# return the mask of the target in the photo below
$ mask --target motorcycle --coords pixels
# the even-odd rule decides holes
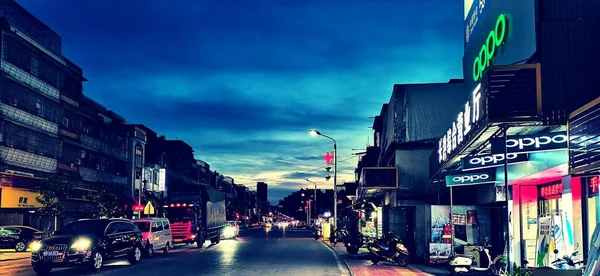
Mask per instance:
[[[360,233],[351,234],[347,233],[344,237],[343,241],[346,248],[346,251],[350,254],[357,254],[359,250],[359,248],[363,247],[365,243],[365,237]]]
[[[380,261],[386,261],[390,262],[395,263],[402,267],[407,267],[409,260],[409,252],[402,242],[399,237],[389,232],[386,238],[378,240],[373,240],[367,244],[367,248],[370,252],[371,261],[376,264]]]
[[[560,270],[571,270],[584,269],[584,261],[582,260],[578,261],[572,260],[578,255],[578,251],[574,251],[571,255],[565,255],[562,257],[557,259],[550,264],[555,265],[555,269]],[[559,251],[555,249],[553,254],[558,255]]]
[[[452,275],[463,273],[472,272],[480,272],[486,274],[493,273],[498,270],[496,266],[496,261],[492,261],[492,259],[489,250],[491,247],[489,244],[489,240],[487,237],[483,246],[478,246],[474,248],[471,252],[478,252],[480,261],[478,267],[473,267],[474,256],[456,254],[452,256],[449,262],[449,270]]]
[[[317,227],[313,230],[313,233],[315,240],[319,240],[319,239],[321,235],[321,229]]]

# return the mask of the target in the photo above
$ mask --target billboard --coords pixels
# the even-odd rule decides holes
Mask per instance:
[[[362,171],[360,178],[359,183],[363,189],[398,189],[398,171],[397,167],[364,167]]]
[[[553,132],[551,133],[542,133],[527,135],[507,136],[506,143],[506,153],[518,153],[537,152],[559,150],[563,150],[567,148],[568,144],[567,132]],[[504,153],[505,150],[503,146],[504,142],[504,138],[494,138],[490,140],[492,154],[497,154]]]
[[[449,175],[445,177],[447,187],[473,185],[491,183],[496,183],[496,174],[495,170],[482,170],[480,171],[475,171],[468,173]]]
[[[535,1],[527,0],[477,0],[471,1],[465,0],[465,12],[469,4],[469,10],[464,20],[464,45],[463,72],[466,88],[472,91],[478,84],[478,76],[490,66],[495,65],[502,65],[521,64],[530,59],[537,49],[535,23]],[[478,59],[485,66],[480,66],[476,60]],[[497,23],[504,21],[504,25]],[[503,21],[499,20],[503,16]],[[482,71],[476,73],[473,71]]]

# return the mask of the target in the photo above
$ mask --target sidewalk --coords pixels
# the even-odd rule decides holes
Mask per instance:
[[[401,267],[397,265],[386,262],[381,262],[375,265],[369,260],[368,255],[369,255],[368,250],[361,248],[356,256],[347,253],[343,244],[338,243],[336,246],[332,246],[329,242],[322,242],[337,252],[342,258],[346,264],[352,276],[363,276],[396,275],[419,276],[427,276],[450,275],[449,271],[419,264],[411,264],[406,267]]]

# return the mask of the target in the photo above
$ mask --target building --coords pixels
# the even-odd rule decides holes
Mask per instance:
[[[268,184],[264,182],[258,182],[257,185],[257,199],[264,202],[268,201]]]
[[[562,254],[570,254],[583,239],[582,227],[578,216],[582,201],[581,186],[569,173],[568,140],[574,141],[565,130],[571,112],[597,97],[597,92],[590,90],[600,69],[591,65],[600,60],[599,54],[591,46],[599,40],[590,34],[600,31],[600,25],[594,15],[600,11],[591,1],[530,1],[508,0],[491,2],[465,2],[465,37],[463,65],[465,80],[465,103],[457,106],[460,110],[447,123],[447,131],[430,157],[430,183],[438,183],[442,192],[439,206],[432,206],[432,235],[431,254],[440,262],[448,256],[444,253],[456,250],[452,243],[483,244],[482,236],[489,234],[494,249],[492,255],[507,252],[509,261],[520,267],[526,259],[530,267],[550,266],[551,246]],[[547,229],[559,224],[562,232],[551,234]],[[558,239],[554,234],[569,238]]]
[[[373,210],[377,215],[373,219],[376,235],[380,236],[387,231],[392,231],[402,237],[406,242],[406,246],[419,257],[427,258],[429,237],[427,229],[430,205],[437,202],[438,188],[429,184],[429,155],[445,131],[444,119],[453,115],[465,94],[463,80],[451,80],[446,83],[412,84],[395,85],[389,102],[383,105],[380,114],[376,116],[373,124],[375,145],[368,148],[359,165],[361,170],[356,172],[359,184],[358,195],[359,201],[367,201],[377,206],[377,210]]]

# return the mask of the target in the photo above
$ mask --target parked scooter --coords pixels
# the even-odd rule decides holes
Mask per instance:
[[[346,251],[350,254],[357,254],[359,250],[359,248],[364,247],[365,242],[365,237],[360,233],[347,233],[343,241],[346,248]]]
[[[407,267],[409,260],[409,254],[408,250],[404,245],[400,238],[391,232],[389,232],[384,239],[370,241],[367,245],[367,249],[371,252],[371,260],[375,265],[380,261],[388,261],[393,263],[397,263],[400,267]]]
[[[451,275],[470,272],[479,272],[487,274],[492,273],[495,264],[493,262],[489,250],[490,247],[489,242],[489,238],[485,238],[484,246],[478,246],[474,248],[471,252],[479,252],[479,267],[473,267],[474,257],[469,255],[462,255],[456,254],[450,258],[449,266]]]
[[[578,255],[578,251],[574,251],[571,255],[565,255],[562,257],[557,259],[551,263],[557,270],[571,270],[584,269],[584,260],[576,261],[572,259]],[[553,254],[558,255],[559,251],[555,249]]]

